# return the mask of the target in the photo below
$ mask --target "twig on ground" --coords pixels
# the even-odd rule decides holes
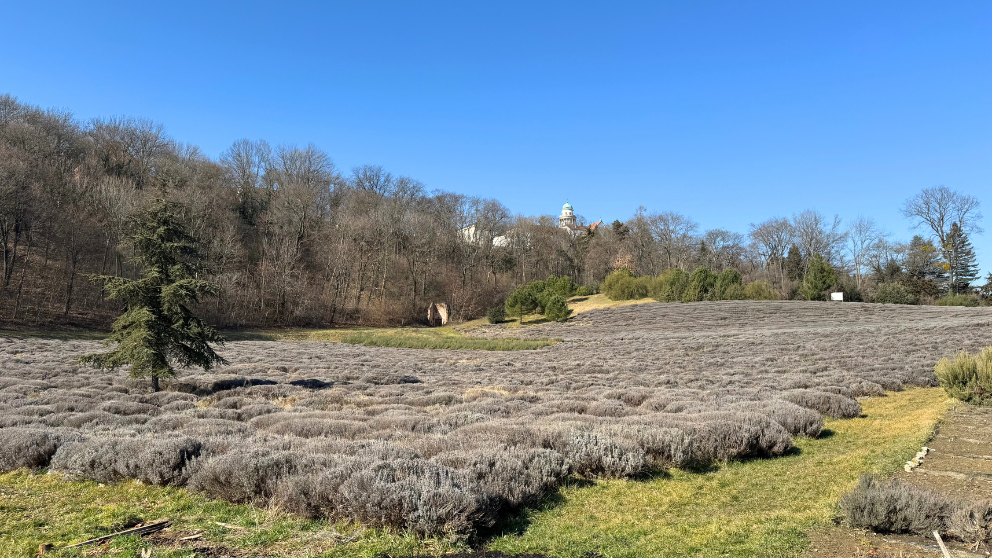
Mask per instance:
[[[123,536],[135,534],[139,535],[143,535],[159,531],[165,529],[171,522],[167,519],[161,521],[125,530],[95,538],[61,548],[64,549],[75,548],[98,543],[106,541],[119,536]]]

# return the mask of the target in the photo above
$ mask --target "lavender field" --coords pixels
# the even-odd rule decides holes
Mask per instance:
[[[792,451],[794,437],[820,435],[824,416],[847,418],[862,414],[858,398],[916,386],[936,386],[932,365],[941,357],[986,346],[992,330],[991,309],[818,303],[737,301],[687,304],[648,304],[585,312],[566,323],[517,328],[486,326],[471,330],[471,335],[565,339],[562,343],[534,351],[505,352],[393,349],[318,342],[233,341],[220,349],[231,365],[210,374],[186,370],[157,393],[123,373],[94,370],[75,363],[80,355],[100,349],[99,342],[0,338],[0,469],[48,468],[107,483],[131,478],[154,484],[183,486],[225,500],[270,505],[307,516],[352,520],[425,534],[481,534],[518,508],[535,504],[570,476],[638,478],[668,467],[702,467],[719,460],[778,456]]]

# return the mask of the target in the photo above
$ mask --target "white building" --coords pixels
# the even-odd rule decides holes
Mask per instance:
[[[577,218],[574,213],[573,207],[570,203],[566,202],[562,208],[562,212],[558,219],[559,223],[559,227],[569,232],[574,237],[579,237],[584,236],[591,231],[595,231],[604,222],[601,220],[588,226],[581,226],[577,224]]]
[[[585,236],[591,231],[595,231],[599,226],[603,224],[602,220],[587,226],[579,225],[573,207],[570,203],[566,202],[562,208],[562,212],[558,219],[558,227],[566,231],[574,238]],[[464,241],[475,244],[482,244],[486,239],[486,232],[478,229],[476,224],[473,223],[459,229],[459,234]],[[492,245],[495,247],[509,247],[511,238],[507,235],[497,235],[492,238]]]
[[[481,244],[485,239],[485,235],[483,231],[479,231],[475,223],[473,223],[458,230],[459,234],[464,241],[474,244]],[[492,245],[495,247],[505,247],[509,246],[510,242],[508,237],[504,235],[497,235],[492,238]]]

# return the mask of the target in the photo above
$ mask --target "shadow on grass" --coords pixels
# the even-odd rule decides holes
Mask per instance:
[[[262,331],[238,330],[226,330],[220,332],[221,336],[227,341],[276,341],[281,339],[280,334],[274,332]]]
[[[827,428],[823,428],[819,434],[815,439],[828,439],[832,437],[836,434],[833,430]]]
[[[565,503],[565,498],[562,491],[567,488],[587,488],[595,485],[595,481],[572,476],[543,497],[536,505],[522,508],[511,514],[501,517],[492,528],[479,534],[478,538],[471,543],[472,548],[481,549],[491,540],[504,536],[520,536],[529,528],[534,514],[550,510]]]
[[[0,337],[44,339],[49,339],[65,341],[76,340],[104,340],[109,336],[109,332],[96,330],[80,329],[27,330],[8,329],[0,328]]]

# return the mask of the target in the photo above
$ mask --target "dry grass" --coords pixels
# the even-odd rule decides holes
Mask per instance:
[[[636,300],[612,301],[604,294],[596,294],[583,297],[574,297],[569,300],[569,307],[573,309],[573,316],[594,310],[613,308],[651,303],[655,302],[652,298],[647,298]]]

